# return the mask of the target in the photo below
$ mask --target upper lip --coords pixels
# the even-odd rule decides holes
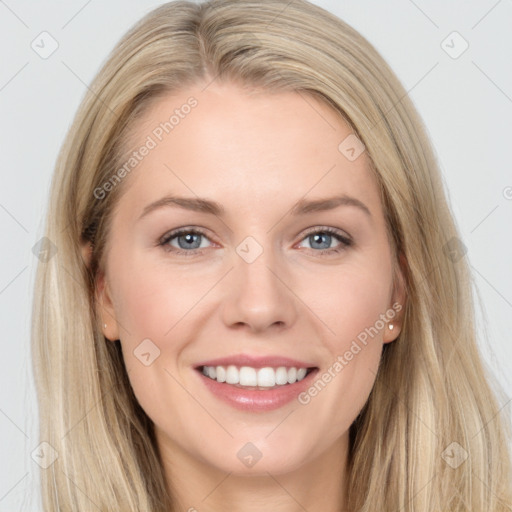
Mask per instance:
[[[271,367],[281,367],[312,368],[317,367],[312,363],[282,356],[274,356],[270,355],[266,356],[253,356],[246,354],[238,354],[234,355],[208,360],[195,365],[196,369],[203,366],[227,366],[232,365],[240,367],[247,366],[256,368]]]

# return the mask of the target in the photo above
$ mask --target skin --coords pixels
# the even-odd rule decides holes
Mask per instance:
[[[399,335],[403,318],[399,312],[392,321],[394,330],[382,329],[307,406],[294,401],[275,411],[254,413],[236,410],[210,393],[192,367],[203,360],[239,353],[288,356],[310,361],[324,372],[348,350],[353,340],[396,303],[404,305],[403,275],[393,284],[391,246],[386,234],[384,212],[366,153],[350,162],[337,147],[352,131],[336,112],[312,97],[292,92],[249,92],[232,83],[213,83],[205,89],[202,83],[158,100],[134,129],[134,150],[142,145],[153,129],[193,95],[199,103],[125,179],[124,190],[114,212],[105,267],[98,277],[98,306],[107,340],[120,340],[134,395],[155,425],[166,478],[179,510],[221,511],[228,503],[231,510],[248,512],[265,509],[282,512],[306,509],[310,512],[344,509],[348,429],[366,401],[374,383],[383,345],[392,342]],[[169,194],[207,198],[219,202],[227,210],[223,217],[166,206],[138,219],[147,205]],[[180,226],[203,228],[207,237],[198,237],[202,253],[190,257],[167,251],[157,241]],[[343,194],[356,197],[370,209],[371,217],[352,205],[295,217],[288,214],[297,200],[323,198]],[[147,367],[132,352],[147,337],[160,349],[160,355]],[[235,250],[248,235],[262,246],[264,252],[249,264]],[[347,248],[333,237],[316,240],[305,229],[331,227],[354,240]],[[236,454],[249,441],[263,454],[253,467],[245,467]],[[322,249],[343,247],[339,253],[319,254]],[[180,250],[178,238],[166,244]]]

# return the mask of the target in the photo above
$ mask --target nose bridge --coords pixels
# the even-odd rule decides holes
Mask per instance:
[[[274,324],[286,325],[290,326],[295,317],[295,305],[293,295],[284,283],[286,279],[280,276],[283,272],[279,257],[274,253],[272,245],[267,237],[265,243],[261,243],[253,237],[249,236],[244,239],[235,249],[233,260],[234,267],[231,275],[224,307],[224,320],[228,325],[243,323],[255,330],[264,329]]]

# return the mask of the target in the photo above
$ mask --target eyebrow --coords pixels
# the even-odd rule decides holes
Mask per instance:
[[[210,214],[221,217],[225,214],[225,209],[221,204],[215,201],[202,198],[194,198],[174,196],[170,195],[162,198],[146,206],[139,218],[139,220],[154,211],[163,207],[177,207],[191,211]],[[290,212],[292,216],[300,216],[315,212],[328,211],[341,206],[352,206],[358,208],[371,218],[372,215],[368,207],[358,199],[347,195],[341,195],[332,197],[314,200],[309,200],[301,199],[293,206]]]

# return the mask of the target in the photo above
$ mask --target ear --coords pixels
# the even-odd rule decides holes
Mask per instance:
[[[119,339],[119,331],[112,299],[105,274],[100,269],[95,279],[95,302],[94,307],[96,308],[97,316],[101,322],[100,329],[108,340],[114,341]],[[90,267],[93,245],[88,242],[81,247],[83,260],[87,267]]]
[[[388,322],[384,328],[383,341],[385,343],[391,342],[397,339],[402,329],[405,313],[405,309],[407,297],[405,277],[404,276],[408,265],[404,254],[400,251],[398,260],[398,264],[392,296],[389,310],[395,311],[395,315],[393,318],[389,318]],[[389,329],[390,325],[392,325],[394,329]]]

